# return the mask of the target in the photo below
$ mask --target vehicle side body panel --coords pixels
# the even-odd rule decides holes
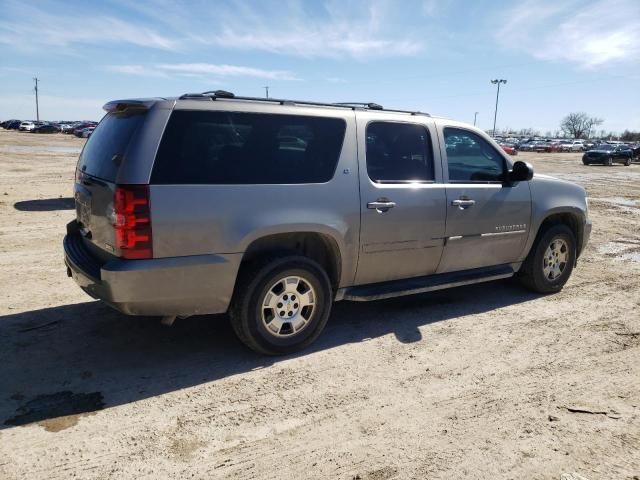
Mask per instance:
[[[358,126],[358,150],[360,174],[360,210],[362,219],[358,268],[355,284],[365,284],[419,276],[435,273],[442,253],[445,222],[445,196],[435,123],[431,118],[421,115],[411,117],[372,112],[357,112]],[[367,172],[366,143],[367,126],[373,121],[420,125],[428,130],[432,143],[435,181],[431,182],[399,183],[377,183],[371,180]],[[368,206],[372,202],[386,199],[396,204],[387,211],[379,211]]]
[[[232,254],[245,252],[251,243],[263,237],[275,234],[299,232],[317,233],[329,236],[339,248],[342,264],[340,286],[350,285],[353,281],[357,262],[360,222],[358,172],[354,112],[346,109],[324,110],[267,106],[251,106],[251,112],[321,115],[343,119],[346,124],[344,143],[333,178],[325,183],[314,184],[224,185],[150,185],[151,195],[154,255],[158,257],[170,257],[182,255]],[[198,109],[203,107],[203,101],[185,101],[179,108]],[[220,109],[228,111],[230,106],[219,101]],[[238,104],[239,111],[247,111],[244,105]],[[205,104],[209,110],[218,105]]]
[[[444,251],[437,273],[442,273],[518,262],[524,250],[531,221],[531,195],[528,182],[507,183],[503,182],[478,182],[462,183],[449,181],[447,153],[444,137],[444,129],[448,127],[469,131],[481,137],[504,159],[506,168],[511,168],[512,163],[508,156],[493,139],[481,130],[458,122],[440,120],[438,126],[446,192],[446,226]],[[459,199],[471,200],[475,202],[472,206],[465,208],[458,207],[452,203]]]
[[[534,242],[541,225],[550,216],[558,214],[572,214],[577,221],[578,228],[577,249],[577,257],[582,252],[589,239],[591,230],[591,222],[587,215],[587,208],[585,191],[581,186],[549,176],[536,174],[529,183],[532,196],[532,213],[531,228],[521,260],[525,259]]]

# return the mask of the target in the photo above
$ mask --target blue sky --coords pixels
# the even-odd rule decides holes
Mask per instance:
[[[640,130],[640,0],[546,0],[482,1],[427,0],[227,1],[114,0],[101,2],[0,0],[0,118],[35,118],[32,76],[40,77],[41,119],[99,119],[102,105],[109,99],[148,96],[168,96],[221,88],[240,95],[263,96],[267,84],[273,97],[329,101],[371,101],[398,108],[416,109],[472,123],[475,111],[482,128],[492,127],[496,87],[489,82],[495,77],[509,80],[501,89],[498,128],[534,128],[544,132],[557,130],[562,116],[575,110],[605,119],[602,127],[608,131]]]

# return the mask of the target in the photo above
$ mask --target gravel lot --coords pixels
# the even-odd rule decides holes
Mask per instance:
[[[74,217],[71,189],[75,160],[84,140],[61,135],[37,135],[0,130],[0,479],[203,478],[252,479],[309,478],[374,479],[481,478],[546,479],[550,478],[637,479],[640,471],[640,166],[584,167],[578,154],[522,154],[517,157],[532,162],[536,171],[579,182],[588,189],[595,232],[567,287],[555,296],[538,296],[521,289],[513,280],[367,304],[337,303],[326,332],[309,351],[283,358],[264,358],[251,353],[236,340],[224,316],[204,316],[180,320],[170,329],[153,319],[125,317],[90,299],[65,275],[61,245],[66,223]]]

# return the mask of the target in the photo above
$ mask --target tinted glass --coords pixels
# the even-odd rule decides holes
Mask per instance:
[[[373,181],[381,183],[434,181],[433,153],[430,136],[426,128],[422,125],[384,122],[372,122],[367,126],[366,135],[366,151],[367,171],[369,176]]]
[[[321,183],[329,181],[333,176],[339,157],[344,137],[346,125],[342,119],[285,115],[200,111],[175,111],[171,116],[156,159],[152,176],[152,183],[161,184],[282,184]]]
[[[473,132],[454,128],[445,128],[444,133],[450,182],[477,182],[502,181],[505,168],[505,160],[489,143]]]
[[[106,115],[92,133],[87,142],[80,156],[78,167],[87,174],[112,182],[116,179],[117,171],[133,135],[142,123],[144,119],[144,114],[140,113],[124,116],[111,114]]]

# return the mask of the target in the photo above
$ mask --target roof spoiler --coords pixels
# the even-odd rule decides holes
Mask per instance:
[[[116,100],[106,103],[103,107],[104,110],[109,113],[124,113],[128,111],[134,111],[149,110],[159,99],[152,99],[126,100]]]

